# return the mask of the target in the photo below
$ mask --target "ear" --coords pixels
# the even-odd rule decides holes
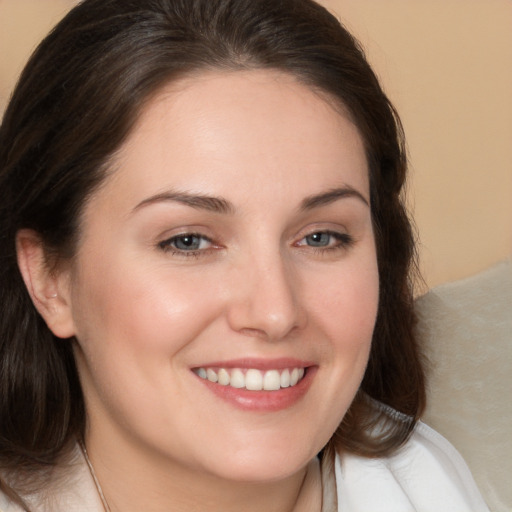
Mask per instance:
[[[75,334],[70,297],[70,275],[68,269],[55,269],[50,267],[42,239],[38,233],[29,229],[21,229],[16,236],[16,245],[18,265],[24,281],[33,303],[54,335],[61,338],[69,338]]]

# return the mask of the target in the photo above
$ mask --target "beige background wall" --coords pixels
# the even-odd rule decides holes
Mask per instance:
[[[423,271],[429,285],[468,276],[512,254],[512,0],[323,0],[323,4],[331,8],[361,40],[389,95],[401,114],[408,140],[412,173],[410,197],[422,243],[420,250]]]
[[[423,271],[429,286],[471,275],[512,254],[512,0],[322,0],[323,4],[332,9],[361,40],[390,97],[401,113],[408,139],[412,174],[409,195],[421,240],[420,252]],[[22,65],[37,42],[72,4],[73,0],[0,0],[0,111],[2,111]]]

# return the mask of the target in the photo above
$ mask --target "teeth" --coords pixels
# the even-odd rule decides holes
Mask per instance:
[[[245,378],[242,371],[239,369],[234,369],[231,374],[230,383],[231,386],[237,388],[241,388],[245,387]]]
[[[248,369],[245,378],[246,381],[245,384],[246,389],[251,390],[257,391],[263,389],[263,376],[261,371],[254,369]]]
[[[220,369],[218,373],[218,383],[221,385],[229,385],[230,383],[230,376],[228,372],[224,369]]]
[[[296,368],[280,370],[274,369],[273,370],[261,371],[257,369],[247,369],[245,372],[241,369],[237,368],[229,370],[222,368],[218,369],[206,368],[198,368],[193,371],[201,378],[209,380],[211,382],[226,386],[230,386],[236,388],[244,388],[248,390],[257,391],[263,390],[272,391],[295,386],[303,377],[305,372],[305,368]]]
[[[286,369],[281,373],[280,380],[280,386],[283,388],[289,387],[290,385],[290,373],[288,369]]]
[[[213,370],[211,369],[207,369],[206,371],[207,379],[212,382],[214,382],[214,383],[218,381],[218,377],[217,373]],[[203,378],[201,374],[198,375]],[[199,371],[201,370],[200,368]]]
[[[266,390],[279,390],[281,386],[281,378],[277,370],[270,370],[265,373],[263,380],[263,388]]]

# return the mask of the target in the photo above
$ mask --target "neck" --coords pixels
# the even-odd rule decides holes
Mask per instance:
[[[155,463],[155,459],[146,461],[144,457],[136,457],[126,449],[119,450],[119,443],[107,445],[96,444],[93,439],[88,439],[86,456],[89,460],[92,472],[97,480],[98,493],[103,495],[106,512],[133,512],[143,510],[150,512],[174,512],[202,510],[229,512],[262,512],[319,512],[321,507],[321,482],[319,465],[316,459],[307,466],[289,477],[270,482],[241,482],[220,478],[198,471],[190,471],[168,461],[164,464]]]

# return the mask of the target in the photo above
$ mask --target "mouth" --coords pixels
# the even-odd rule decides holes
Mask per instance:
[[[215,384],[232,388],[251,391],[277,391],[288,388],[292,388],[298,385],[307,373],[307,367],[293,367],[281,369],[272,369],[262,370],[255,368],[238,368],[201,367],[193,369],[194,373],[200,378]]]

